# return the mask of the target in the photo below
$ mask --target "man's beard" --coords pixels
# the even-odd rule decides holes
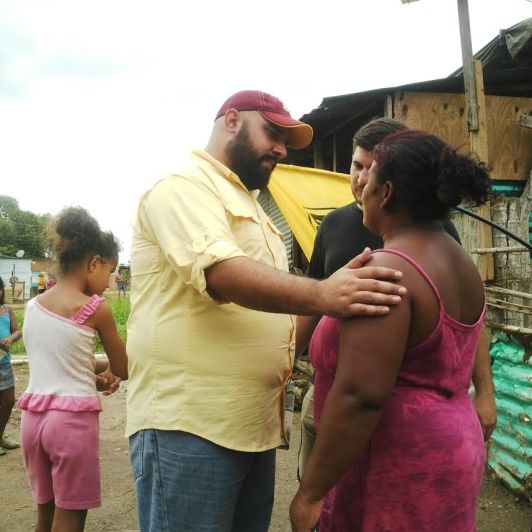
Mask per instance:
[[[268,185],[272,171],[278,161],[270,156],[259,156],[254,149],[252,145],[247,124],[244,122],[241,128],[234,138],[227,145],[226,150],[226,154],[229,164],[229,168],[237,175],[248,190],[263,189]],[[271,160],[275,163],[272,169],[266,168],[260,164],[265,160]]]

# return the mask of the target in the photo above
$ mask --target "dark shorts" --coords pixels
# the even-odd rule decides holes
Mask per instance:
[[[120,292],[125,292],[126,288],[125,284],[123,283],[118,283],[117,286],[117,290]]]
[[[13,371],[11,363],[7,363],[3,362],[4,363],[0,363],[0,391],[12,388],[14,388],[15,384]]]

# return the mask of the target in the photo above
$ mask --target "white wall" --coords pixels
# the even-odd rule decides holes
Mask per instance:
[[[25,299],[29,299],[32,280],[31,263],[31,259],[4,258],[0,258],[0,274],[5,286],[10,286],[10,280],[13,270],[13,266],[15,269],[15,274],[19,281],[25,281]]]

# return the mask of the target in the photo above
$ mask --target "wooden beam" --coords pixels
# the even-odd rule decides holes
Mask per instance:
[[[509,303],[507,301],[494,299],[487,297],[487,304],[491,307],[518,313],[526,315],[532,315],[532,307],[528,306]]]
[[[473,61],[468,3],[468,0],[457,0],[458,4],[459,27],[460,31],[462,57],[463,63],[463,74],[465,90],[468,128],[469,132],[477,131],[479,127],[479,122],[477,102],[477,92]]]
[[[321,169],[325,169],[325,166],[323,154],[323,144],[321,140],[317,139],[313,141],[313,163],[315,168]]]
[[[333,135],[333,150],[332,148],[333,154],[333,161],[332,165],[333,165],[332,171],[335,172],[337,171],[337,136],[336,131]]]
[[[476,131],[470,131],[470,143],[472,152],[476,154],[480,160],[487,164],[489,163],[488,142],[486,108],[481,61],[474,61],[474,69],[476,93],[476,102],[478,102],[478,127]],[[494,258],[493,254],[482,254],[479,256],[478,267],[481,277],[485,281],[494,279]],[[492,228],[487,224],[479,222],[477,236],[479,248],[493,248],[493,235]],[[489,202],[487,202],[479,207],[476,212],[483,217],[491,220],[491,207]]]
[[[385,95],[384,115],[382,116],[389,118],[393,118],[393,93],[392,93]]]
[[[492,253],[479,254],[478,265],[479,272],[483,281],[494,280],[494,257]],[[493,234],[492,229],[489,225],[479,222],[477,235],[480,248],[489,248],[493,247]],[[491,219],[491,206],[489,202],[488,202],[480,206],[476,211],[479,215],[487,219]]]
[[[485,286],[486,291],[489,292],[504,294],[510,296],[520,297],[524,299],[532,300],[532,294],[527,293],[514,290],[506,289],[500,287],[490,286]]]
[[[476,131],[470,131],[470,142],[472,151],[478,156],[480,160],[489,165],[488,140],[487,123],[486,100],[484,90],[484,86],[482,66],[479,60],[474,61],[474,69],[476,92],[476,100],[478,104],[478,127]]]
[[[493,328],[507,332],[511,333],[515,333],[527,335],[532,335],[532,329],[528,328],[509,325],[492,322],[489,321],[485,323],[488,327]]]
[[[529,252],[529,249],[523,246],[508,246],[506,247],[479,248],[471,250],[471,253],[479,254],[494,253],[498,253],[521,252]]]

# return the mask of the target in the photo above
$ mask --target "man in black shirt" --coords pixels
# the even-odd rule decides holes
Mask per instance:
[[[336,209],[328,214],[323,220],[316,237],[307,275],[312,278],[321,279],[326,278],[349,262],[352,258],[361,253],[367,247],[373,250],[384,247],[382,238],[371,233],[363,224],[363,213],[355,201],[343,207]],[[458,233],[451,221],[447,220],[444,224],[445,231],[457,241],[461,243]]]
[[[351,186],[355,202],[330,212],[322,221],[316,237],[307,275],[317,279],[324,279],[345,265],[354,257],[362,253],[365,248],[378,249],[384,246],[381,238],[369,232],[363,225],[363,213],[359,205],[362,189],[359,183],[359,177],[368,172],[373,160],[371,152],[375,146],[388,135],[407,127],[394,119],[380,118],[370,122],[358,130],[353,139],[353,155],[351,169]],[[476,355],[473,376],[475,391],[474,404],[484,433],[485,441],[489,438],[496,424],[496,411],[490,365],[487,337],[484,332],[480,337]],[[304,399],[302,407],[302,429],[298,473],[300,477],[314,444],[315,432],[312,413],[313,405],[313,387],[311,386]],[[320,318],[316,316],[298,316],[296,334],[296,356],[301,355],[307,348],[314,330]],[[445,230],[460,244],[460,238],[452,222],[448,219],[444,224]]]

